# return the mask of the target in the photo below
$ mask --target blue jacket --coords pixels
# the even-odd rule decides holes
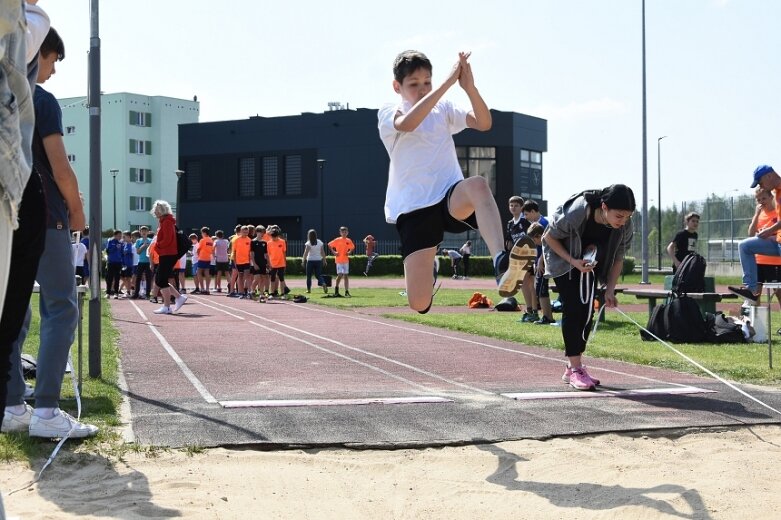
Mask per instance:
[[[107,255],[107,259],[109,263],[123,263],[123,241],[112,238],[113,239],[108,240],[106,248]]]

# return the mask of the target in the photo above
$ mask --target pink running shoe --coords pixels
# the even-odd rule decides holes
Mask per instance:
[[[569,385],[578,390],[595,390],[595,384],[587,374],[586,372],[581,369],[573,369],[569,377]]]
[[[565,372],[562,377],[563,382],[569,384],[572,371],[571,367],[567,366]],[[596,386],[600,386],[600,380],[591,376],[587,371],[585,366],[582,366],[581,369],[592,381]]]

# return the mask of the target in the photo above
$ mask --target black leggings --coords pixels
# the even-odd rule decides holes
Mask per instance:
[[[581,355],[585,350],[592,324],[593,308],[589,303],[582,303],[580,293],[580,272],[573,268],[571,272],[555,278],[556,286],[562,306],[561,328],[565,346],[565,355],[568,357]]]
[[[34,170],[26,186],[18,214],[19,226],[14,232],[8,283],[0,325],[0,414],[5,408],[12,347],[20,332],[29,305],[40,258],[44,250],[47,212],[45,199],[39,174]]]

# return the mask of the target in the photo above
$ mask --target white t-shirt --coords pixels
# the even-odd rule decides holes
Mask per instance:
[[[413,106],[407,102],[396,105],[387,105],[378,111],[378,125],[380,136],[390,157],[389,179],[386,193],[385,214],[387,223],[395,223],[399,215],[440,203],[451,186],[464,179],[458,160],[452,135],[467,128],[467,111],[456,107],[449,101],[439,101],[416,129],[411,132],[399,132],[394,127],[394,119],[397,112],[405,113]]]
[[[216,262],[227,263],[229,260],[228,250],[230,243],[227,239],[223,238],[219,239],[214,240],[214,257],[216,258]]]
[[[322,254],[323,248],[323,242],[317,238],[316,245],[312,246],[309,240],[306,241],[305,246],[305,253],[308,249],[307,261],[321,261],[323,258]]]
[[[84,264],[84,260],[87,253],[88,252],[86,247],[82,242],[77,242],[72,244],[72,255],[74,267],[82,267]]]

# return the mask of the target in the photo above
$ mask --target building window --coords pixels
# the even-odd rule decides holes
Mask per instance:
[[[151,141],[146,141],[133,139],[129,139],[129,152],[134,154],[147,155],[151,155],[152,151],[152,145]]]
[[[479,176],[484,177],[488,183],[492,193],[496,194],[496,151],[494,147],[456,147],[459,163],[465,178]]]
[[[263,184],[263,196],[269,197],[270,196],[278,196],[278,157],[263,157],[263,164],[262,176]]]
[[[133,126],[151,127],[152,114],[145,112],[129,111],[129,124]]]
[[[298,155],[285,156],[285,194],[289,196],[296,196],[302,194],[302,157]]]
[[[68,153],[67,158],[70,164],[76,162],[76,158],[75,154],[69,154]]]
[[[538,151],[526,150],[521,149],[520,152],[520,179],[519,194],[524,197],[540,200],[542,197],[542,153]]]
[[[66,135],[71,135],[76,133],[76,127],[74,126],[66,126],[66,127],[65,131]]]
[[[198,161],[189,161],[186,166],[184,178],[186,179],[185,184],[186,196],[188,200],[198,200],[202,199],[202,174],[201,163]]]
[[[129,177],[131,182],[142,183],[152,183],[152,173],[150,169],[136,168],[130,168],[130,173]]]
[[[256,183],[255,158],[241,158],[239,161],[239,197],[254,197],[256,194]]]
[[[152,202],[150,197],[144,197],[130,196],[130,205],[129,207],[131,211],[150,211]]]

